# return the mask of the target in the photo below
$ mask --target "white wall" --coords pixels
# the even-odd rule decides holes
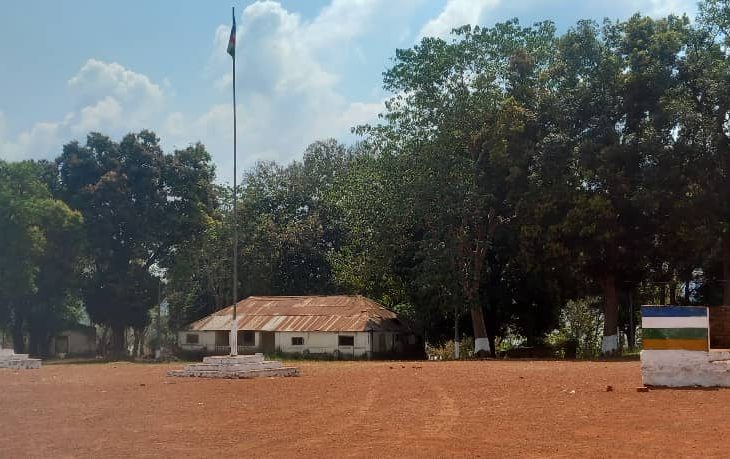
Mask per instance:
[[[662,350],[641,350],[641,368],[643,384],[653,386],[686,387],[694,386],[711,387],[730,387],[730,352],[724,351],[708,351]]]
[[[395,333],[387,332],[274,332],[275,348],[284,353],[303,353],[305,350],[312,354],[333,354],[336,350],[342,357],[353,356],[359,357],[367,356],[370,351],[374,353],[386,353],[398,351],[398,344],[395,340]],[[189,351],[206,352],[215,352],[215,331],[194,332],[182,331],[178,335],[178,342],[181,349]],[[354,337],[354,346],[339,346],[339,335]],[[186,339],[187,334],[197,334],[199,337],[197,345],[187,344]],[[255,348],[261,348],[261,332],[255,332]],[[304,345],[292,345],[292,337],[302,337]],[[406,335],[400,339],[407,339]]]
[[[67,332],[69,339],[69,352],[72,354],[94,354],[96,351],[96,335],[90,335],[74,330]]]
[[[180,331],[178,334],[178,344],[181,349],[189,351],[196,351],[200,352],[205,351],[212,352],[215,348],[215,332],[211,331],[198,332],[190,331]],[[198,344],[187,344],[187,334],[198,335]]]
[[[370,349],[370,332],[275,332],[275,346],[285,353],[303,353],[306,349],[309,353],[316,354],[333,354],[336,350],[343,356],[355,355],[356,356],[367,356]],[[354,336],[354,346],[339,346],[339,336]],[[304,345],[292,345],[292,338],[299,337],[303,338]]]
[[[61,337],[65,336],[68,337],[68,355],[76,355],[95,354],[96,350],[96,336],[87,334],[77,330],[67,330],[57,335],[57,337]],[[51,341],[50,350],[52,355],[58,352],[56,349],[56,336]]]

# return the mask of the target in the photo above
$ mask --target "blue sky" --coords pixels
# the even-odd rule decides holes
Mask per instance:
[[[517,16],[524,25],[549,18],[563,31],[580,19],[623,19],[638,11],[653,16],[686,13],[693,17],[696,10],[695,0],[324,0],[247,2],[175,0],[104,2],[94,0],[4,2],[0,23],[0,159],[10,160],[54,158],[64,143],[74,139],[83,140],[89,131],[100,131],[117,138],[128,132],[150,127],[157,132],[167,151],[201,140],[213,155],[221,182],[231,181],[232,116],[230,95],[231,63],[225,49],[230,27],[230,7],[236,6],[239,42],[237,68],[239,159],[243,169],[260,160],[290,161],[301,157],[304,148],[315,139],[330,137],[351,143],[350,126],[375,120],[387,95],[381,88],[382,73],[388,66],[396,48],[410,47],[423,35],[445,36],[451,28],[467,23],[489,25]]]

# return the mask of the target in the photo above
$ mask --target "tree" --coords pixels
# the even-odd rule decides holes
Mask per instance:
[[[70,299],[73,295],[82,241],[78,234],[82,221],[80,214],[71,210],[65,203],[53,198],[43,178],[46,165],[28,161],[10,164],[0,161],[0,243],[5,248],[0,255],[0,317],[12,330],[14,345],[18,352],[24,352],[24,336],[26,329],[30,336],[30,352],[36,355],[45,355],[48,348],[48,339],[70,319],[73,314]]]
[[[565,137],[575,147],[575,178],[571,206],[563,223],[563,235],[574,249],[574,257],[583,274],[598,281],[604,300],[604,352],[615,352],[618,346],[619,292],[628,282],[642,277],[650,247],[654,245],[655,223],[647,210],[647,180],[660,157],[671,144],[672,125],[666,108],[666,98],[676,83],[677,60],[686,34],[687,20],[673,17],[657,20],[637,15],[623,23],[605,23],[601,31],[596,24],[584,21],[561,38],[560,51],[561,71],[558,75],[565,119]]]
[[[685,154],[692,158],[692,167],[687,169],[687,192],[693,208],[699,210],[692,224],[707,237],[707,252],[714,252],[722,265],[722,304],[730,304],[730,126],[727,121],[730,116],[730,82],[727,77],[730,70],[730,57],[727,52],[730,41],[730,11],[726,2],[717,0],[706,0],[699,3],[698,25],[694,30],[679,69],[681,87],[676,97],[677,131],[677,143]],[[705,262],[705,270],[710,266]]]
[[[111,327],[112,333],[112,354],[117,357],[124,353],[124,332],[127,327],[144,328],[149,320],[148,311],[156,303],[158,282],[150,272],[152,265],[163,269],[178,245],[199,235],[209,220],[213,205],[212,183],[214,172],[210,157],[201,144],[195,144],[167,156],[163,153],[156,135],[148,130],[135,134],[129,134],[118,143],[98,133],[90,133],[84,146],[75,141],[65,145],[62,154],[57,160],[62,194],[70,205],[84,215],[84,229],[88,243],[90,261],[85,270],[87,277],[83,295],[91,321]]]
[[[490,296],[481,294],[489,268],[486,263],[498,232],[514,218],[527,184],[528,171],[535,147],[544,133],[537,121],[543,97],[550,89],[544,74],[554,53],[554,26],[547,22],[523,28],[514,20],[491,28],[463,27],[454,31],[455,39],[450,43],[434,38],[425,38],[412,49],[396,51],[396,64],[384,74],[385,88],[396,94],[386,105],[385,124],[364,130],[378,149],[411,158],[408,171],[413,175],[416,204],[431,208],[420,235],[426,247],[443,245],[452,257],[451,271],[458,273],[460,296],[468,305],[472,319],[477,352],[490,352],[484,315],[484,299]]]

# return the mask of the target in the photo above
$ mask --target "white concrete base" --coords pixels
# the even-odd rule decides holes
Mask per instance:
[[[251,355],[223,356],[213,356],[205,357],[202,363],[196,363],[187,365],[184,370],[173,370],[167,374],[171,376],[215,378],[247,379],[256,377],[277,376],[296,376],[298,373],[298,369],[294,367],[284,367],[279,361],[265,361],[262,353]]]
[[[12,349],[4,349],[0,348],[0,368],[19,369],[37,369],[41,368],[41,360],[37,359],[29,358],[28,354],[15,354]]]
[[[643,384],[650,386],[687,387],[697,386],[702,387],[730,387],[730,351],[709,351],[661,350],[643,350],[641,354],[641,367]]]
[[[618,335],[610,335],[608,336],[603,336],[601,350],[602,354],[612,354],[618,352]]]
[[[486,351],[484,352],[491,353],[490,348],[489,339],[487,338],[477,338],[476,337],[474,347],[475,345],[474,353],[476,354],[481,351]]]

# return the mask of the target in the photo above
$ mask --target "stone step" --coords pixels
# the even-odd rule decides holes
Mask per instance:
[[[17,360],[25,360],[29,358],[29,354],[6,354],[4,355],[0,355],[0,361]]]
[[[0,368],[19,369],[41,369],[41,359],[15,359],[11,360],[0,361]]]
[[[14,354],[14,350],[12,349],[0,348],[0,356],[7,355],[12,355]]]
[[[257,370],[235,371],[231,372],[225,371],[213,371],[207,370],[203,371],[175,370],[169,372],[168,376],[185,377],[220,378],[235,379],[247,379],[259,377],[281,377],[296,376],[298,373],[298,369],[294,367],[280,367],[282,368]]]
[[[186,370],[197,371],[239,371],[282,368],[281,362],[275,361],[262,361],[264,362],[244,363],[223,364],[207,363],[198,363],[190,364],[185,367]]]
[[[204,357],[203,360],[204,363],[217,364],[232,364],[264,362],[264,357],[262,353],[256,353],[258,354],[250,355],[226,356],[212,356]]]

